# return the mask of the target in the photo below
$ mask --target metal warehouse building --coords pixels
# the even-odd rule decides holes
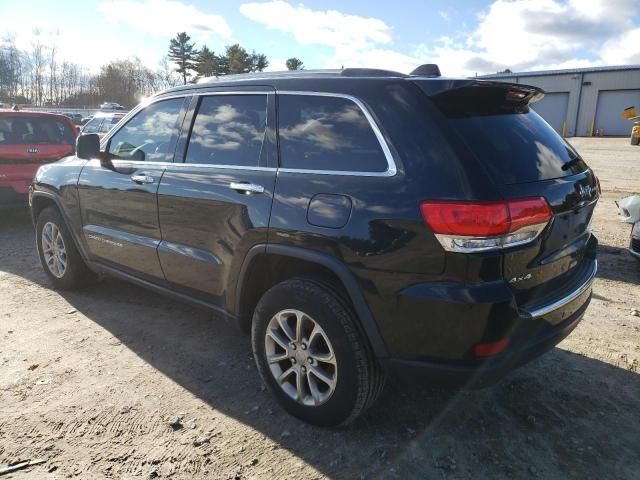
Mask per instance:
[[[640,112],[640,65],[601,67],[485,75],[480,78],[533,85],[544,89],[546,93],[544,98],[532,106],[555,129],[566,136],[589,136],[594,135],[617,136],[625,136],[630,134],[632,124],[621,117],[622,110],[633,105]]]

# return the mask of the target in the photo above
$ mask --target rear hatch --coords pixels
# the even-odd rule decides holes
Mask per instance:
[[[465,85],[431,94],[432,100],[446,118],[445,122],[472,160],[480,162],[494,181],[499,196],[506,201],[526,199],[544,199],[550,208],[551,217],[536,238],[527,243],[503,249],[503,276],[513,290],[520,306],[528,310],[546,303],[550,303],[576,289],[593,272],[596,242],[590,233],[590,225],[599,192],[598,180],[574,148],[555,132],[528,104],[542,98],[542,91],[534,87],[493,82],[468,81]]]
[[[76,133],[68,122],[55,116],[5,113],[0,115],[0,186],[12,188],[16,193],[25,193],[37,169],[41,164],[54,162],[66,156],[73,155]]]

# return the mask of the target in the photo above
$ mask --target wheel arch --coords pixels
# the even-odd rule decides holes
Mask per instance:
[[[354,309],[360,326],[375,356],[380,359],[389,356],[381,334],[356,279],[344,262],[332,256],[298,247],[285,245],[259,244],[250,249],[245,258],[240,269],[235,289],[231,289],[234,297],[229,299],[227,304],[232,307],[239,328],[245,332],[250,330],[253,311],[261,295],[271,286],[294,276],[311,275],[319,276],[342,290]],[[287,273],[273,276],[271,265],[288,265]],[[253,274],[268,266],[268,273],[263,271],[266,277]],[[255,280],[260,277],[264,280]]]
[[[89,264],[88,259],[84,245],[80,240],[76,231],[72,228],[72,224],[65,209],[64,209],[60,198],[51,192],[40,190],[36,190],[31,194],[30,203],[30,208],[33,225],[36,226],[39,216],[43,210],[51,206],[55,207],[59,212],[66,226],[70,233],[74,243],[84,261],[87,265]]]

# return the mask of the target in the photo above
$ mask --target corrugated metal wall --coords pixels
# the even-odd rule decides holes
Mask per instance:
[[[546,93],[544,97],[533,105],[534,110],[546,120],[557,132],[561,134],[563,133],[567,116],[569,99],[569,92]]]
[[[640,89],[640,69],[617,71],[602,71],[578,73],[571,72],[548,75],[527,76],[525,73],[507,77],[493,78],[487,78],[493,80],[533,85],[542,88],[549,93],[557,93],[568,92],[569,96],[566,119],[567,125],[567,136],[589,136],[592,128],[592,122],[597,129],[595,124],[598,102],[599,92]],[[598,126],[604,129],[605,134],[619,132],[621,127],[612,123],[615,118],[620,115],[619,101],[609,103],[605,100],[600,102],[601,112],[598,119],[604,119],[608,124]],[[602,108],[612,109],[603,113]],[[640,111],[640,104],[635,104],[636,108]],[[629,122],[629,133],[631,129],[631,122]],[[562,96],[557,96],[558,102]],[[583,89],[580,94],[580,85]]]

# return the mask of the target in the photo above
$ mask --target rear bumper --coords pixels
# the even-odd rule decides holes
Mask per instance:
[[[473,365],[462,365],[448,364],[431,361],[411,360],[393,358],[388,361],[390,370],[399,377],[415,379],[417,378],[444,386],[457,387],[480,388],[495,384],[512,371],[536,358],[552,348],[569,335],[580,322],[591,299],[591,291],[588,297],[576,312],[560,324],[518,343],[504,352],[484,362]]]
[[[439,305],[442,318],[425,320],[423,328],[435,325],[449,330],[431,330],[428,334],[418,333],[415,337],[430,338],[422,346],[412,345],[414,349],[422,348],[428,354],[406,355],[394,355],[387,360],[389,369],[400,376],[422,377],[438,384],[479,387],[495,383],[511,371],[537,357],[564,339],[579,323],[591,299],[591,287],[597,271],[597,262],[593,259],[585,259],[580,271],[580,277],[572,287],[544,304],[525,309],[516,307],[513,299],[508,300],[505,292],[495,297],[496,292],[501,292],[497,285],[485,284],[463,292],[463,301],[458,301],[453,307],[449,304]],[[486,358],[479,358],[474,355],[474,345],[499,341],[508,338],[508,346],[501,352]],[[423,315],[441,316],[427,297],[424,305],[432,307],[421,310]],[[414,313],[416,299],[415,295],[412,299]]]

